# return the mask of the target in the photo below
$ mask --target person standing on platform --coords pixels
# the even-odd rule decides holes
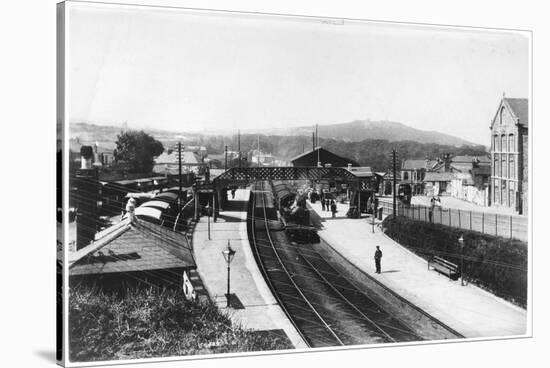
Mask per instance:
[[[381,272],[381,265],[382,251],[381,251],[379,246],[376,246],[376,249],[374,257],[375,261],[376,271],[376,273],[380,274]]]
[[[137,222],[137,218],[135,214],[136,202],[136,201],[133,197],[128,200],[126,207],[126,212],[128,215],[129,221],[131,226],[136,226]]]
[[[336,204],[334,200],[332,200],[330,205],[330,209],[332,213],[332,218],[336,218],[335,217],[337,211],[337,207]]]
[[[321,201],[320,199],[322,207],[322,211],[325,211],[325,206],[326,208],[325,204],[325,200],[323,196],[321,194]]]

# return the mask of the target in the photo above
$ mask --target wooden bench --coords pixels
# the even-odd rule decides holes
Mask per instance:
[[[443,274],[449,277],[449,279],[454,280],[458,279],[460,275],[459,269],[457,265],[440,257],[436,256],[432,256],[428,262],[428,269],[431,267],[438,272]]]

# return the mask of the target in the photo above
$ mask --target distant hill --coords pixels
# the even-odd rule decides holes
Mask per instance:
[[[384,170],[388,167],[391,150],[395,147],[401,160],[412,159],[436,158],[443,153],[458,155],[487,156],[487,148],[481,145],[470,143],[455,137],[435,132],[426,132],[411,128],[399,123],[369,122],[353,122],[351,123],[319,126],[320,145],[334,153],[354,160],[365,166],[371,166],[377,170]],[[247,152],[256,148],[259,140],[262,151],[270,153],[281,159],[288,160],[312,148],[311,136],[312,126],[293,129],[290,133],[285,129],[273,129],[260,132],[243,131],[241,135],[241,150]],[[231,150],[235,150],[237,146],[236,135],[225,132],[200,134],[201,133],[181,133],[152,129],[142,129],[162,142],[165,148],[171,147],[178,141],[182,141],[186,145],[205,145],[211,155],[223,153],[225,144]],[[117,126],[102,126],[85,123],[73,123],[70,127],[70,137],[73,144],[78,137],[79,144],[92,144],[97,141],[100,148],[113,149],[118,135],[122,130],[131,128]],[[372,132],[371,138],[365,138],[368,132]],[[413,137],[405,139],[405,135]],[[386,138],[372,138],[374,136]],[[376,124],[381,124],[378,129]]]
[[[454,146],[471,145],[476,144],[457,137],[434,131],[427,131],[414,128],[398,122],[384,121],[358,120],[352,122],[326,125],[319,125],[318,129],[320,137],[352,142],[356,142],[368,139],[380,139],[387,140],[391,142],[398,141],[414,141],[420,143],[435,143]],[[259,130],[256,132],[268,135],[305,136],[310,136],[314,128],[310,125],[300,127]],[[247,130],[246,133],[254,133],[254,131]]]

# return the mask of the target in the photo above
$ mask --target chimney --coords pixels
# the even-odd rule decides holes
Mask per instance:
[[[82,146],[80,150],[81,156],[81,169],[91,169],[92,167],[92,163],[94,155],[94,151],[92,147],[90,146]]]
[[[446,172],[450,171],[451,155],[449,153],[445,153],[443,156],[444,166],[444,171]]]
[[[99,145],[97,141],[94,145],[93,163],[93,167],[101,167],[102,165],[98,151],[98,147]]]

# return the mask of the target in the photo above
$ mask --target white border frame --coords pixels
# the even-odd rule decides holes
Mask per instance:
[[[90,1],[67,0],[65,10],[65,30],[69,29],[68,24],[70,20],[68,13],[72,6],[84,7],[88,6],[93,7],[139,9],[146,7],[169,9],[186,13],[211,14],[228,15],[254,16],[295,20],[314,23],[338,22],[345,21],[420,27],[426,29],[432,28],[445,29],[472,30],[499,33],[505,32],[518,33],[529,38],[530,65],[529,76],[529,112],[530,116],[529,137],[529,218],[529,248],[527,327],[526,334],[520,335],[494,337],[468,338],[460,340],[384,344],[308,349],[301,349],[282,351],[273,351],[208,355],[198,355],[177,357],[103,361],[99,362],[70,362],[68,346],[68,268],[67,264],[69,235],[68,226],[64,227],[64,257],[63,268],[64,318],[63,354],[65,366],[70,367],[95,366],[184,361],[241,357],[249,357],[324,352],[330,351],[376,349],[388,347],[401,347],[456,344],[466,342],[506,340],[510,340],[533,337],[533,298],[533,251],[532,247],[533,237],[533,196],[533,113],[532,109],[533,99],[533,38],[531,30],[506,28],[486,28],[477,26],[450,25],[431,23],[396,21],[324,16],[302,15],[247,11],[195,8],[181,6],[181,2],[170,0],[165,1],[157,0],[121,0],[116,2],[89,0]],[[68,171],[68,159],[69,127],[70,123],[68,119],[70,115],[68,99],[70,95],[69,72],[69,60],[65,57],[64,83],[65,89],[64,118],[64,138],[63,166],[64,174]],[[64,224],[68,224],[68,197],[69,179],[67,175],[63,175],[64,191],[63,196],[63,216]],[[65,56],[67,55],[70,35],[65,33]]]

